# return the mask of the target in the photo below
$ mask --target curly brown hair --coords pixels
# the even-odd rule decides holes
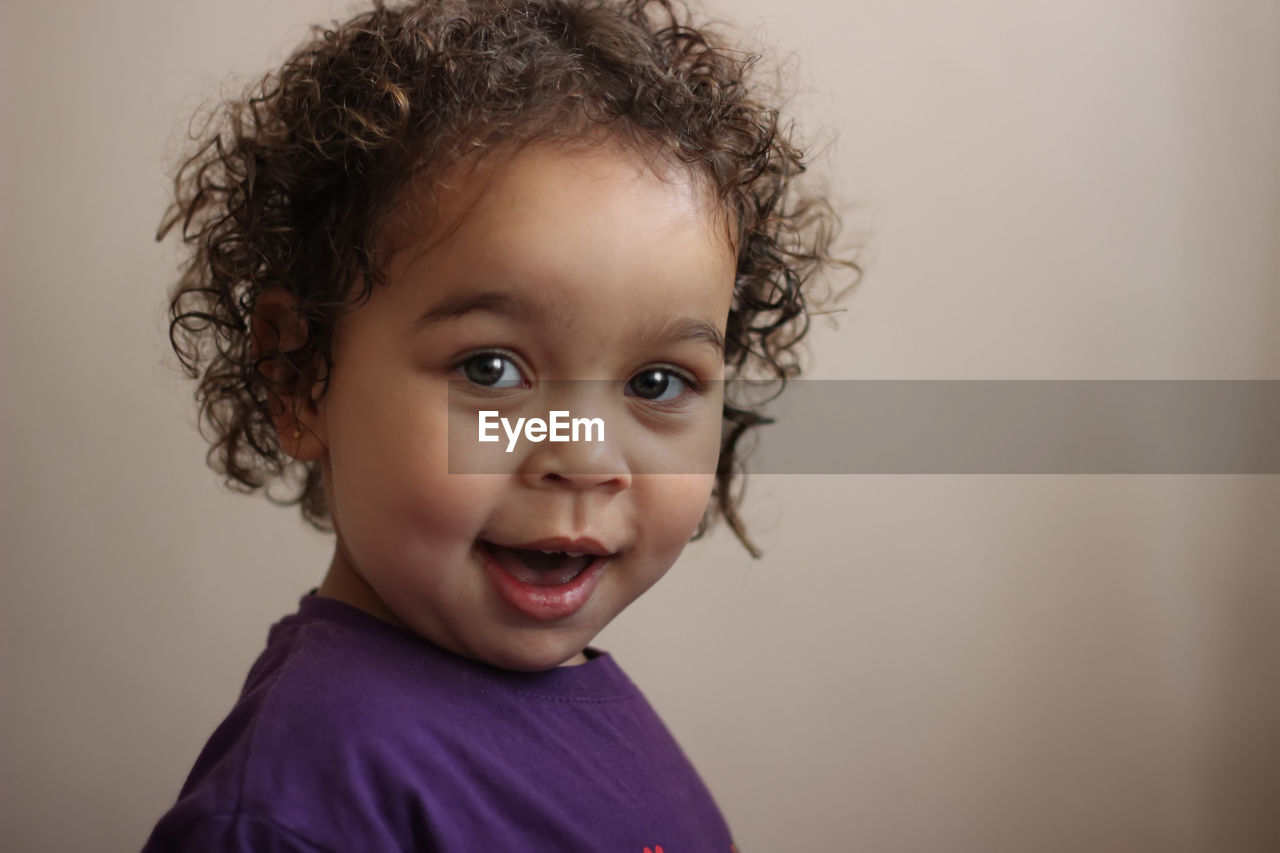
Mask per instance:
[[[319,530],[332,531],[319,462],[300,463],[283,451],[271,408],[315,380],[305,366],[320,364],[327,379],[334,323],[386,280],[388,215],[410,186],[431,188],[451,163],[510,144],[572,140],[602,129],[612,138],[672,158],[706,181],[736,227],[737,266],[734,297],[725,335],[726,378],[767,378],[781,386],[800,371],[797,348],[814,312],[813,274],[828,266],[843,266],[856,284],[859,266],[830,252],[841,218],[821,194],[802,194],[795,181],[807,166],[777,108],[765,102],[751,72],[760,57],[732,49],[707,26],[691,26],[687,9],[667,0],[421,0],[393,9],[376,0],[373,9],[327,29],[313,26],[311,38],[241,96],[216,105],[174,178],[174,196],[155,235],[160,241],[179,224],[187,253],[169,302],[170,341],[188,378],[196,378],[201,431],[212,443],[207,460],[232,488],[249,493],[263,487],[275,503],[300,504],[303,517]],[[742,494],[741,438],[766,421],[756,403],[731,401],[727,395],[712,505],[694,537],[703,534],[718,510],[753,557],[758,555],[737,512]],[[259,296],[271,288],[291,293],[307,333],[302,344],[287,351],[254,340],[252,319]],[[282,501],[268,493],[276,481],[291,485],[296,494]],[[263,367],[274,362],[293,368],[287,377]]]

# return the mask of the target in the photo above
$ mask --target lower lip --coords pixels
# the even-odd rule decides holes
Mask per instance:
[[[589,566],[567,584],[552,586],[536,586],[522,582],[501,567],[494,558],[486,546],[482,544],[480,549],[486,571],[495,588],[508,605],[526,617],[540,621],[551,621],[569,617],[582,608],[589,599],[598,583],[608,557],[596,557]]]

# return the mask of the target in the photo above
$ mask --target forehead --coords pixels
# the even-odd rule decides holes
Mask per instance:
[[[624,146],[607,141],[573,143],[535,143],[496,152],[449,169],[430,190],[412,188],[393,229],[398,266],[412,266],[429,254],[437,264],[445,256],[479,255],[470,259],[490,265],[514,261],[527,268],[567,261],[566,253],[587,253],[580,261],[594,263],[602,276],[626,266],[691,266],[691,272],[722,272],[726,265],[736,267],[730,216],[709,190],[708,183],[687,167],[645,158]],[[652,255],[661,247],[663,258]]]

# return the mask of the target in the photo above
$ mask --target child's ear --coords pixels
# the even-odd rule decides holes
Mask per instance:
[[[289,355],[304,346],[308,339],[307,323],[298,312],[296,298],[283,288],[273,288],[260,293],[255,303],[252,321],[251,354],[256,361],[263,352],[269,356],[256,367],[274,386],[268,390],[268,407],[282,448],[293,458],[306,462],[320,458],[325,450],[322,421],[312,394],[317,364],[301,365]]]

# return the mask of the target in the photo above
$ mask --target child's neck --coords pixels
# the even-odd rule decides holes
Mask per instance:
[[[367,582],[354,569],[340,539],[336,546],[333,558],[325,577],[316,592],[317,596],[338,600],[355,607],[374,617],[406,631],[412,631],[382,601]]]

